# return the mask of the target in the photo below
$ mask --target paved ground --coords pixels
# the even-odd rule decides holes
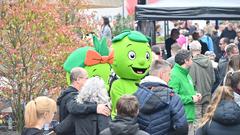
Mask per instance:
[[[0,135],[21,135],[15,132],[10,132],[12,131],[6,132],[0,131]]]
[[[9,131],[8,132],[4,132],[0,130],[0,135],[20,135],[20,133],[18,134],[17,132],[13,132]],[[50,134],[53,135],[57,135],[54,133]]]

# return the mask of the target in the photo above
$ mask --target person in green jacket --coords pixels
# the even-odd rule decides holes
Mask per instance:
[[[195,120],[195,103],[200,102],[201,100],[201,94],[197,93],[196,93],[191,76],[189,74],[189,68],[190,68],[192,64],[192,60],[190,51],[186,50],[179,50],[176,55],[175,57],[175,61],[176,63],[173,68],[171,72],[171,78],[169,82],[169,86],[173,88],[175,92],[179,95],[184,105],[185,111],[189,125],[189,135],[193,135],[194,133],[194,126],[193,124]]]

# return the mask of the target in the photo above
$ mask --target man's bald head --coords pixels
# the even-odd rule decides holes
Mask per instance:
[[[78,78],[87,78],[88,76],[88,75],[87,71],[83,68],[79,67],[76,67],[72,69],[70,75],[70,80],[72,84],[75,80],[76,82]]]

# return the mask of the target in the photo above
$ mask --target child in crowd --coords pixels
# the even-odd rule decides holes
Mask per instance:
[[[137,123],[137,117],[139,110],[139,105],[136,97],[135,96],[125,95],[126,96],[122,96],[118,101],[116,107],[117,111],[117,115],[115,118],[110,124],[109,128],[106,129],[101,132],[100,135],[149,135],[149,134],[139,129],[139,125]]]

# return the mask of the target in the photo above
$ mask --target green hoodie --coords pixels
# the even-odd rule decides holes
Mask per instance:
[[[175,92],[179,95],[184,105],[186,116],[187,114],[187,119],[189,123],[193,123],[195,119],[195,105],[193,101],[192,96],[196,94],[196,92],[194,88],[192,79],[190,75],[189,74],[189,70],[183,68],[178,64],[176,63],[173,68],[171,72],[171,78],[169,82],[169,86],[173,88]]]

